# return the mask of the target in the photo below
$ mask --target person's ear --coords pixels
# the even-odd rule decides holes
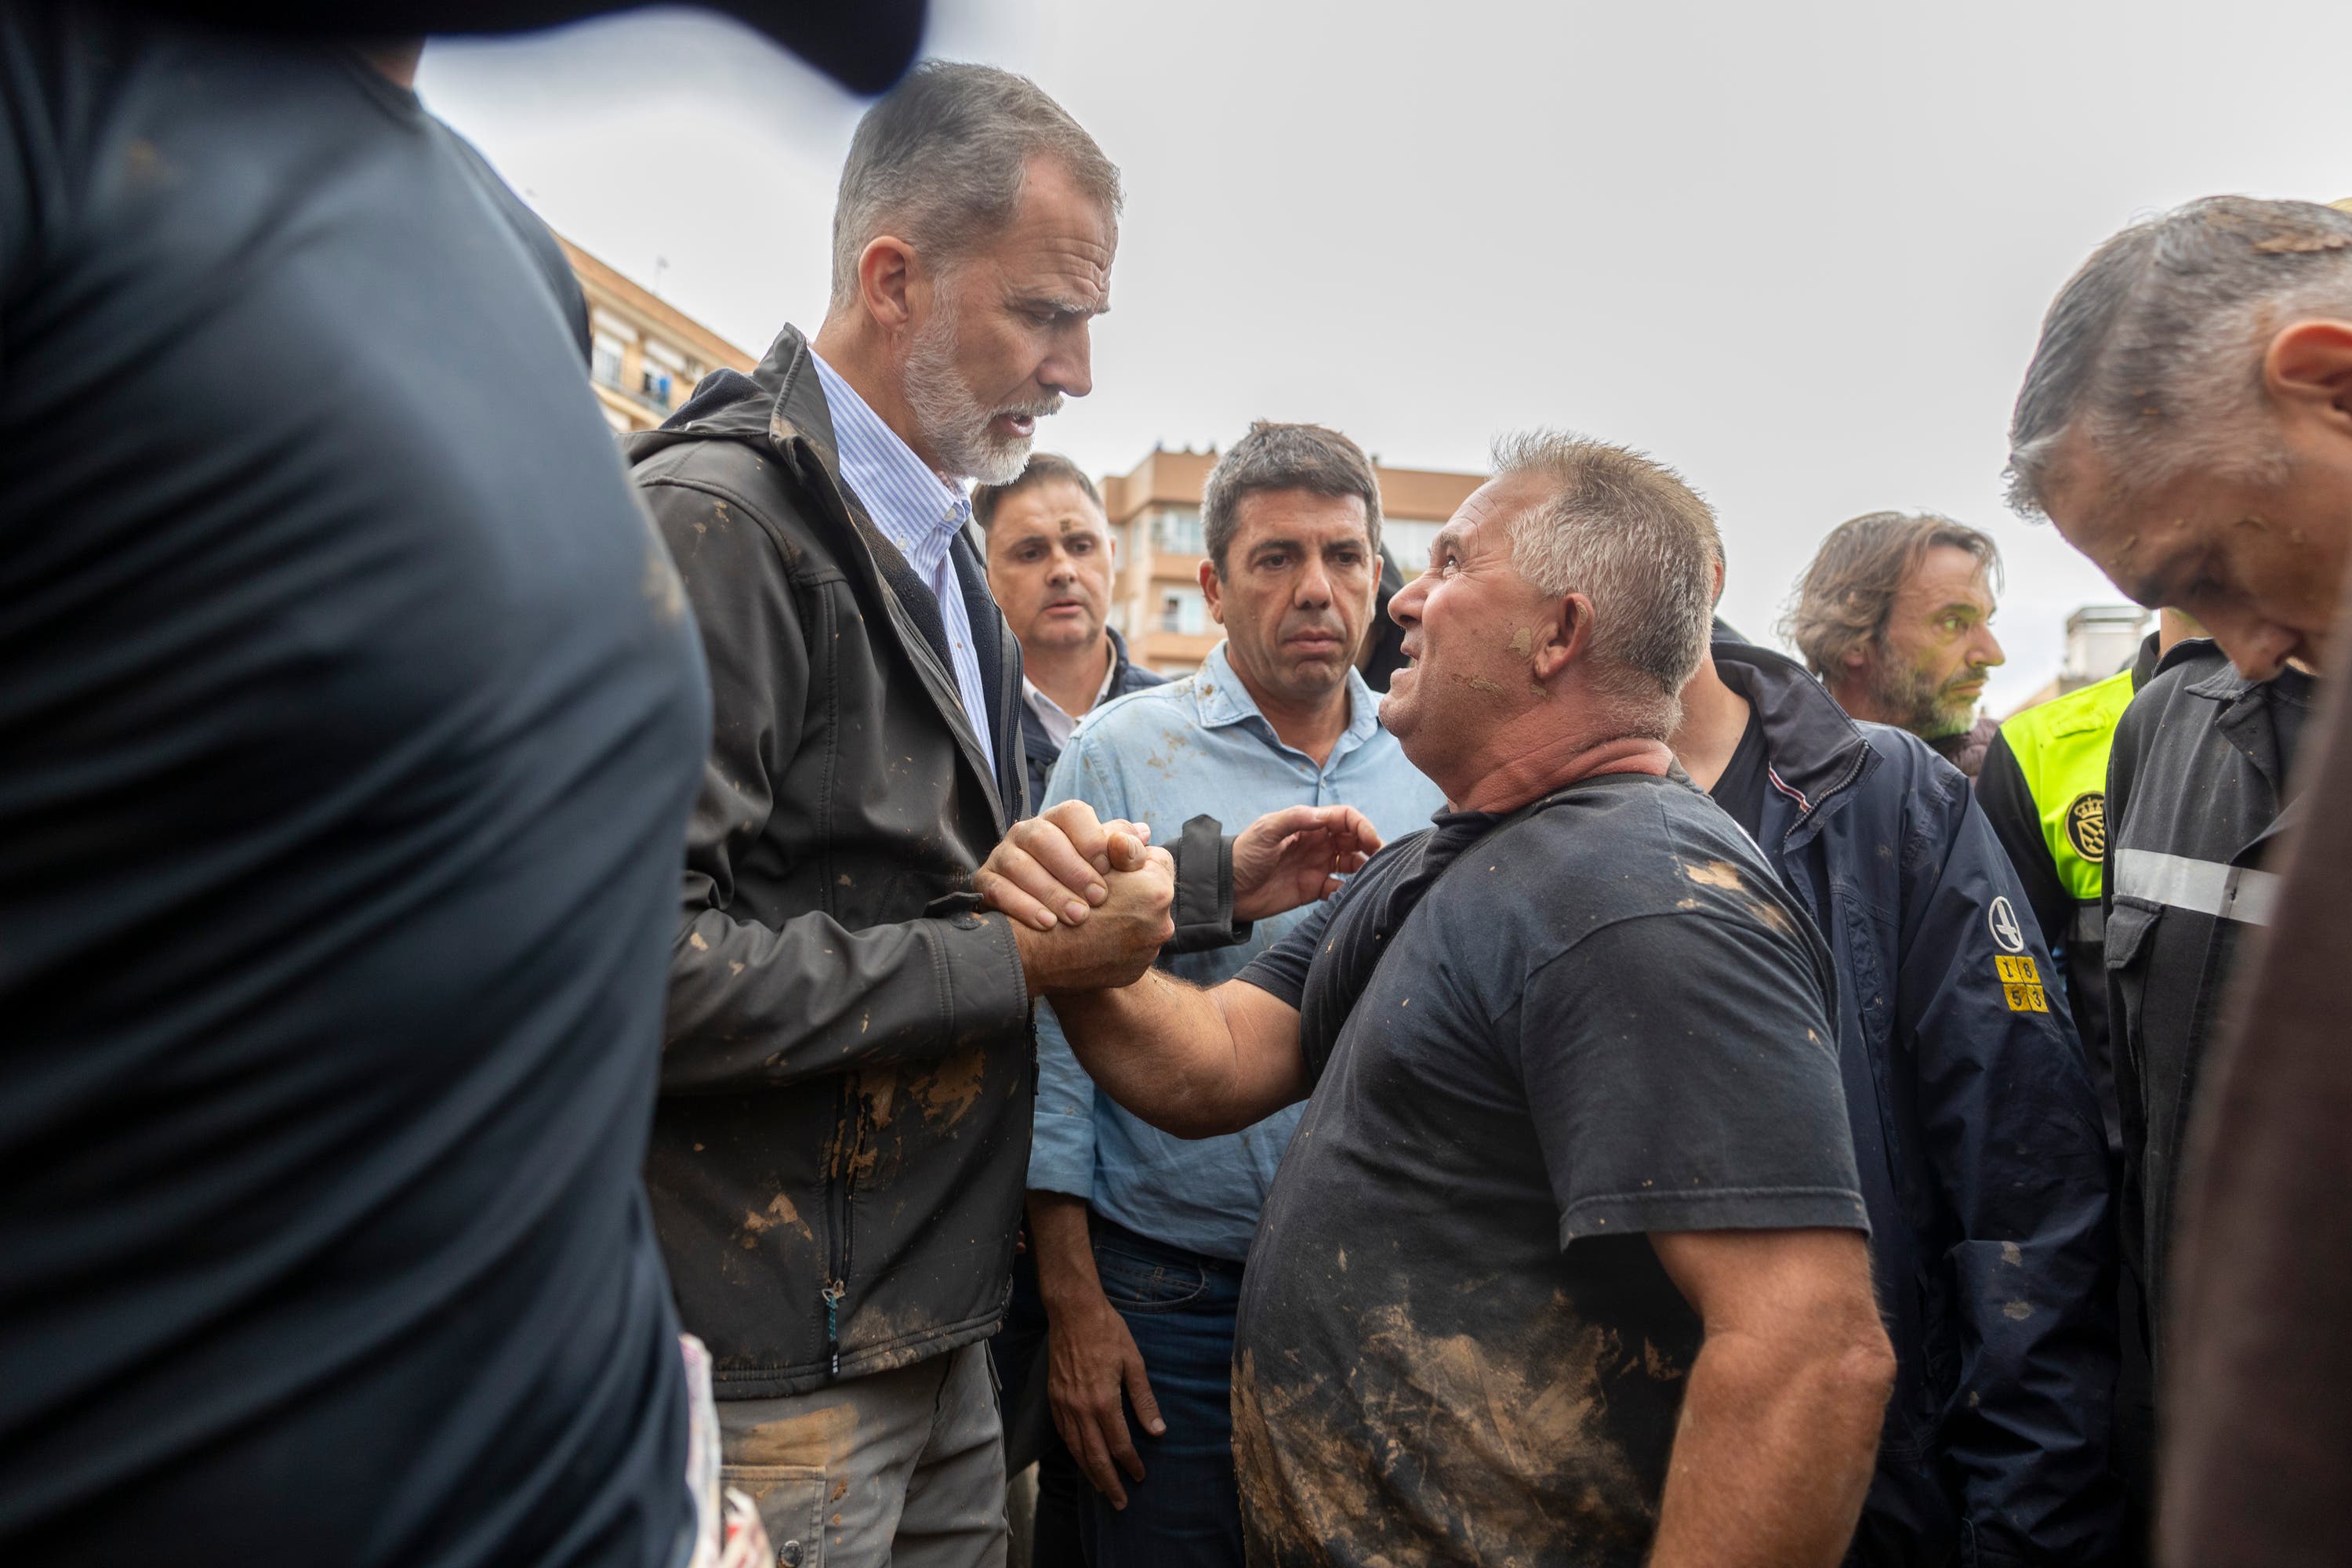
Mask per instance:
[[[1582,593],[1572,593],[1553,601],[1549,613],[1527,630],[1530,640],[1528,654],[1531,678],[1539,684],[1545,684],[1591,650],[1593,617],[1591,600]]]
[[[2324,317],[2295,321],[2279,331],[2265,352],[2263,367],[2265,388],[2288,418],[2316,417],[2335,433],[2352,437],[2352,322]]]
[[[861,253],[857,266],[861,300],[869,316],[887,331],[895,332],[906,329],[911,321],[914,306],[913,294],[917,264],[911,246],[894,237],[886,235],[872,239]]]
[[[1219,626],[1223,624],[1222,613],[1222,584],[1213,562],[1204,556],[1198,564],[1198,580],[1210,616]]]

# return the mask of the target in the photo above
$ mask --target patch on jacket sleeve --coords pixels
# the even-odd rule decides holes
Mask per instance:
[[[1995,956],[1996,970],[2008,1007],[2013,1012],[2049,1013],[2045,987],[2041,982],[2034,961],[2030,955],[2003,955]]]

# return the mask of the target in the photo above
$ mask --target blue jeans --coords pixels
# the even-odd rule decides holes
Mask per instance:
[[[1105,1295],[1130,1329],[1168,1431],[1155,1439],[1129,1420],[1147,1478],[1127,1483],[1128,1507],[1118,1511],[1090,1488],[1080,1535],[1092,1568],[1243,1568],[1244,1546],[1232,1440],[1231,1368],[1243,1265],[1169,1247],[1096,1217],[1092,1219],[1094,1254]]]

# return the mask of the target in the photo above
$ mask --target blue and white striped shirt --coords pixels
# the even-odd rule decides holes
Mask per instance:
[[[812,351],[836,438],[842,479],[871,517],[877,529],[901,552],[916,576],[934,591],[952,658],[952,667],[961,701],[984,754],[995,756],[983,679],[974,646],[969,612],[949,549],[955,534],[971,521],[968,493],[935,474],[836,372]]]

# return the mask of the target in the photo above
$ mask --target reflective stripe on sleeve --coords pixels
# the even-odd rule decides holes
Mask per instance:
[[[2282,879],[2275,873],[2136,848],[2120,849],[2114,870],[2116,894],[2247,923],[2267,925]]]

